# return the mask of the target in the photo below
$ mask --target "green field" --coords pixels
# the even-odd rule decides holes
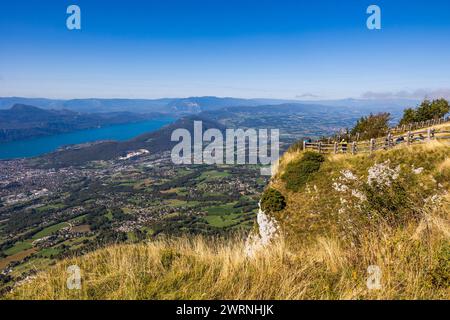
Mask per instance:
[[[63,208],[64,208],[65,205],[61,203],[56,203],[58,204],[52,204],[36,208],[36,211],[40,213],[52,210],[59,210]]]
[[[111,211],[109,209],[108,212],[104,215],[107,219],[108,218],[109,221],[112,221],[113,219],[113,215]]]
[[[69,227],[68,223],[64,222],[62,223],[60,223],[47,227],[41,231],[33,235],[32,239],[35,240],[48,236],[56,232],[65,227]]]
[[[82,221],[86,216],[87,218],[87,214],[86,214],[79,216],[73,219],[69,220],[70,223],[78,223]]]
[[[234,205],[237,203],[235,202],[232,203],[206,208],[206,210],[208,213],[208,215],[226,215],[231,213],[235,213],[238,209],[234,208]]]
[[[167,200],[166,203],[171,206],[176,207],[191,206],[195,206],[199,204],[199,202],[197,201],[186,201],[175,199],[169,199],[171,200]]]
[[[46,258],[51,258],[52,255],[56,255],[62,251],[61,249],[52,247],[53,248],[47,248],[40,251],[39,254]]]
[[[228,172],[212,170],[213,171],[207,171],[202,173],[199,178],[201,180],[207,181],[217,179],[227,177],[231,175]]]
[[[119,186],[134,186],[139,182],[137,182],[133,180],[123,180],[125,181],[120,181],[118,185]]]
[[[32,244],[29,242],[17,242],[14,246],[4,251],[5,254],[9,256],[12,255],[16,254],[22,251],[27,250],[32,248]]]
[[[228,227],[235,224],[239,222],[239,219],[241,215],[237,214],[231,214],[227,215],[217,215],[207,216],[203,218],[208,222],[206,223],[210,224],[212,226],[219,228],[223,228]]]

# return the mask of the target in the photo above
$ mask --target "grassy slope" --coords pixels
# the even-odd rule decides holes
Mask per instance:
[[[370,155],[349,156],[340,154],[328,156],[327,161],[321,166],[320,171],[313,175],[312,179],[305,187],[294,193],[287,190],[281,178],[289,162],[301,158],[302,153],[285,154],[271,185],[282,192],[288,198],[288,206],[277,218],[283,225],[283,230],[288,234],[288,238],[292,243],[303,244],[308,237],[313,239],[322,234],[334,234],[340,237],[349,237],[349,233],[359,232],[361,228],[366,229],[370,222],[368,218],[370,208],[359,203],[352,194],[352,191],[363,191],[367,188],[368,170],[375,165],[390,162],[387,166],[393,169],[401,166],[401,174],[397,180],[406,194],[403,198],[399,197],[398,201],[403,201],[406,207],[391,213],[399,215],[403,214],[410,222],[412,217],[419,218],[430,210],[441,219],[448,220],[448,203],[450,199],[447,193],[450,189],[450,145],[438,142],[426,143],[409,147],[403,146],[387,151],[380,151]],[[442,203],[447,205],[444,209],[436,210],[426,205],[427,199],[439,194],[442,198]],[[349,171],[358,178],[356,182],[342,182],[342,171]],[[334,183],[342,183],[349,187],[348,192],[337,192],[333,186]],[[424,169],[420,174],[413,174],[414,169]],[[380,190],[379,196],[386,196],[382,193],[391,190]],[[351,222],[351,226],[346,225],[344,220]]]
[[[447,193],[450,187],[450,147],[439,142],[378,152],[371,156],[332,156],[322,166],[320,170],[305,187],[297,192],[287,192],[280,178],[288,162],[299,158],[302,154],[286,154],[283,158],[278,173],[271,184],[287,197],[287,209],[276,216],[282,227],[284,237],[252,259],[244,257],[244,242],[240,238],[233,241],[189,239],[161,240],[146,244],[113,246],[81,257],[63,261],[48,271],[17,288],[8,298],[19,299],[406,299],[449,299],[450,259],[449,197]],[[351,192],[342,193],[332,189],[333,181],[339,181],[342,169],[350,170],[358,177],[358,181],[366,181],[369,167],[389,159],[392,168],[401,163],[403,172],[399,179],[406,191],[405,205],[398,207],[394,222],[367,219],[366,213],[375,210],[365,204],[357,203]],[[82,291],[66,289],[67,267],[74,264],[81,268],[83,277]],[[382,271],[382,290],[368,290],[366,285],[368,265],[378,265]],[[443,196],[440,204],[431,206],[426,200],[435,194]],[[412,166],[423,169],[422,173],[411,175]],[[411,208],[406,205],[412,201],[416,207]]]

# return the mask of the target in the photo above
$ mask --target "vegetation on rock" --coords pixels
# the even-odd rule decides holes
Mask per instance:
[[[307,183],[320,168],[322,164],[325,160],[324,156],[318,153],[309,151],[304,153],[302,158],[300,160],[289,163],[281,179],[286,183],[286,188],[290,191],[297,191]]]
[[[261,208],[264,212],[269,213],[273,213],[281,211],[286,207],[286,201],[284,196],[277,190],[272,188],[268,188],[264,193],[262,196],[261,201]]]

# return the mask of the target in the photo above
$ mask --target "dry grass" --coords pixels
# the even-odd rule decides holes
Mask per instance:
[[[54,268],[17,288],[8,298],[14,299],[229,299],[450,299],[448,287],[434,283],[435,274],[443,273],[438,270],[443,248],[449,244],[448,239],[439,229],[432,226],[425,232],[416,233],[416,226],[411,226],[402,231],[385,229],[381,232],[362,234],[358,246],[347,246],[338,239],[330,237],[320,237],[309,245],[292,252],[281,240],[250,260],[243,254],[244,243],[239,240],[225,242],[221,240],[207,240],[202,238],[162,240],[146,244],[114,246],[95,252],[84,257],[63,261]],[[68,274],[66,270],[71,265],[78,265],[82,271],[83,281],[81,290],[67,290],[66,285]],[[381,290],[369,290],[366,285],[368,265],[377,265],[382,269]]]
[[[287,164],[299,158],[303,152],[301,151],[288,151],[283,154],[283,156],[276,162],[276,166],[272,167],[276,170],[273,170],[273,176],[280,176],[282,175]]]
[[[450,158],[445,159],[439,166],[438,169],[442,171],[445,170],[450,170]]]
[[[448,130],[450,129],[450,125],[447,123],[443,123],[445,124],[438,125],[431,127],[433,128],[441,130]]]

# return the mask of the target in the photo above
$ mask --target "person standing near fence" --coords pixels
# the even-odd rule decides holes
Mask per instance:
[[[347,147],[348,145],[346,140],[344,138],[341,142],[341,148],[343,153],[347,153]]]

